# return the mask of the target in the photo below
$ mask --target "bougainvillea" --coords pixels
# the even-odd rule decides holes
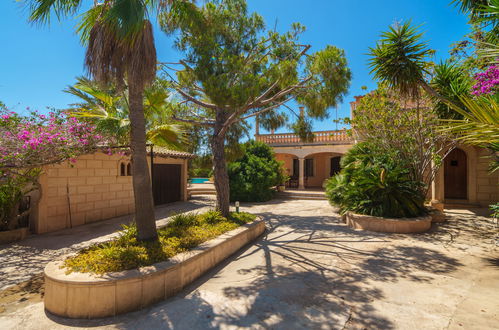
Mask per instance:
[[[489,67],[486,71],[476,74],[474,78],[477,81],[473,88],[472,94],[477,95],[492,94],[496,94],[499,90],[499,65],[494,65]]]
[[[54,111],[46,115],[33,111],[27,115],[23,115],[0,108],[0,168],[27,168],[36,167],[46,164],[57,163],[93,151],[102,140],[101,136],[96,133],[94,127],[73,117],[68,116],[64,112]]]
[[[68,160],[72,160],[79,155],[94,151],[103,140],[101,136],[96,134],[93,126],[68,115],[63,112],[51,112],[47,115],[41,114],[35,111],[31,112],[27,115],[21,115],[17,113],[8,111],[4,106],[0,106],[0,230],[11,230],[23,225],[21,220],[28,215],[31,209],[24,210],[22,202],[24,197],[31,192],[39,189],[38,177],[41,172],[41,165],[52,164]]]

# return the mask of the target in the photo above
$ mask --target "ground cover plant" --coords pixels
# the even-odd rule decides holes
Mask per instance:
[[[108,242],[97,244],[82,250],[76,255],[65,260],[64,265],[68,272],[89,272],[100,274],[138,268],[167,260],[177,254],[191,249],[202,243],[247,223],[254,221],[257,216],[247,213],[230,213],[229,217],[223,217],[219,211],[209,211],[201,214],[191,213],[175,215],[171,221],[164,227],[158,230],[158,241],[141,241],[137,239],[137,227],[133,223],[128,226],[124,225],[119,237]]]
[[[342,171],[328,180],[326,186],[326,194],[331,204],[339,207],[342,214],[351,211],[356,213],[380,217],[390,217],[397,218],[422,216],[426,211],[424,204],[424,195],[421,188],[423,183],[412,179],[409,168],[396,150],[383,149],[371,143],[361,142],[353,147],[342,159]]]

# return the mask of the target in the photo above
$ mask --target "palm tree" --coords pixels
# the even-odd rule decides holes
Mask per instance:
[[[430,59],[435,52],[428,47],[428,42],[422,41],[423,33],[419,32],[417,27],[410,26],[412,22],[408,21],[401,24],[397,24],[389,27],[389,31],[382,33],[381,38],[377,43],[375,47],[370,48],[370,53],[369,66],[375,78],[384,83],[392,89],[400,93],[402,97],[406,97],[414,99],[418,99],[421,95],[422,90],[436,100],[443,103],[453,105],[454,108],[462,108],[461,104],[448,96],[440,93],[436,88],[439,84],[431,84],[430,79],[433,73],[430,69],[434,68]],[[449,70],[456,70],[453,66],[442,63],[435,70],[441,74],[456,77],[455,73],[449,72]]]
[[[497,60],[499,56],[499,0],[453,0],[452,3],[459,7],[459,10],[463,13],[468,14],[471,22],[475,24],[485,31],[485,41],[480,43],[480,49],[478,49],[478,53],[484,58],[489,59],[492,63],[490,64],[497,64]]]
[[[433,80],[429,83],[430,73],[429,69],[430,63],[428,59],[432,52],[427,46],[426,42],[421,41],[422,34],[417,31],[417,27],[411,27],[409,22],[391,27],[389,31],[382,34],[382,38],[375,47],[370,49],[370,66],[376,78],[399,92],[404,96],[418,97],[421,89],[425,91],[437,101],[453,109],[457,115],[451,115],[444,119],[442,131],[453,133],[463,142],[489,148],[495,151],[499,151],[498,138],[499,106],[496,97],[481,97],[474,99],[469,96],[469,83],[461,69],[444,61],[435,67]],[[476,2],[471,0],[462,2],[467,6]]]
[[[434,53],[428,47],[427,42],[421,41],[423,33],[418,32],[418,27],[412,27],[410,21],[401,24],[397,24],[389,27],[389,31],[383,33],[375,48],[370,48],[370,56],[369,65],[375,78],[385,83],[390,87],[399,91],[404,96],[415,98],[420,96],[421,87],[428,89],[428,85],[424,77],[429,74],[428,67],[428,58]]]
[[[130,140],[132,158],[133,184],[135,207],[135,219],[138,231],[138,240],[156,240],[157,236],[151,182],[147,161],[146,140],[146,125],[143,102],[144,89],[153,82],[156,74],[157,59],[152,27],[149,17],[149,13],[158,13],[171,1],[149,0],[103,0],[100,4],[96,0],[92,7],[80,15],[81,19],[77,29],[86,45],[85,66],[91,76],[97,81],[105,84],[113,81],[120,89],[127,83],[129,102]],[[48,23],[53,13],[59,18],[77,14],[86,2],[82,0],[23,0],[29,9],[31,22]]]
[[[125,145],[129,143],[130,139],[129,101],[126,89],[118,92],[115,88],[111,87],[106,88],[85,77],[78,77],[75,85],[68,88],[64,91],[80,98],[82,102],[74,104],[69,110],[74,116],[86,119],[93,122],[96,126],[97,130],[114,139],[114,143],[118,145]],[[169,96],[165,89],[160,86],[152,85],[145,90],[143,103],[146,122],[146,137],[148,143],[173,149],[182,149],[184,141],[184,128],[180,125],[170,124],[170,115],[173,104],[168,101]]]
[[[459,7],[459,10],[463,13],[468,14],[471,22],[478,25],[487,31],[486,36],[487,42],[497,45],[499,38],[499,0],[453,0],[452,3]]]

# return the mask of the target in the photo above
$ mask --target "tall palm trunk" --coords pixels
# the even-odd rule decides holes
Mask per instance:
[[[129,116],[131,128],[131,137],[130,141],[132,154],[132,175],[135,206],[135,221],[137,226],[138,236],[138,240],[156,240],[157,238],[152,190],[149,168],[147,161],[145,119],[143,107],[143,88],[134,83],[133,77],[129,82],[129,97],[130,109]]]

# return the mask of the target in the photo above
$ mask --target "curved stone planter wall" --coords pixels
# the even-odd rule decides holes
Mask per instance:
[[[77,273],[65,274],[65,269],[61,269],[62,261],[55,261],[48,264],[45,269],[45,292],[44,301],[46,310],[57,315],[72,318],[94,318],[112,316],[141,309],[169,297],[173,296],[204,273],[262,234],[265,230],[265,224],[263,220],[257,220],[206,242],[188,252],[179,254],[167,261],[143,268],[115,273],[110,273],[100,276],[87,273]]]
[[[9,231],[0,231],[0,244],[5,244],[22,240],[28,236],[29,234],[29,228],[25,227],[27,228],[21,228]]]
[[[430,215],[416,218],[384,218],[365,215],[361,215],[348,212],[345,217],[345,221],[351,228],[388,233],[418,233],[428,231],[431,227],[432,218]]]

